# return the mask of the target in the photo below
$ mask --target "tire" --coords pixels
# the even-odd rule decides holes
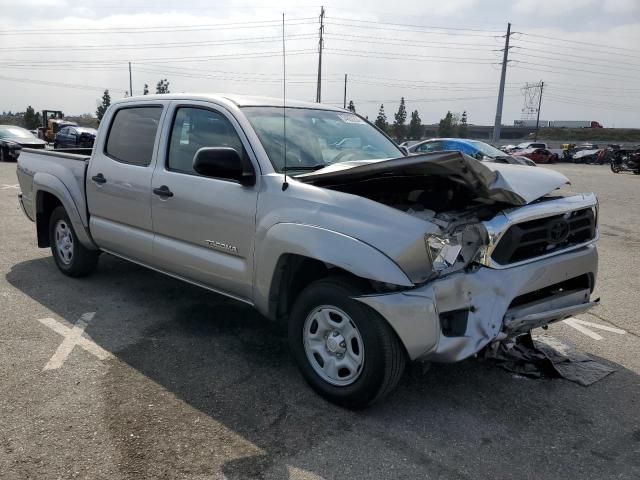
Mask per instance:
[[[614,173],[619,173],[620,170],[618,166],[617,166],[612,163],[611,162],[610,168],[611,166],[611,171]]]
[[[405,369],[407,359],[405,350],[397,336],[386,320],[367,306],[351,298],[365,293],[363,286],[353,278],[335,276],[316,281],[305,288],[295,300],[289,320],[289,346],[296,362],[307,383],[320,395],[331,402],[349,408],[358,409],[366,407],[383,398],[395,388]],[[330,368],[332,361],[338,364],[335,369]],[[344,367],[345,363],[349,363],[352,367]]]
[[[5,149],[6,148],[0,148],[0,162],[6,162],[7,160],[7,155]]]
[[[54,142],[54,143],[53,147],[55,151],[56,150],[60,147],[59,146],[58,144]]]
[[[49,236],[51,249],[53,257],[57,266],[62,273],[71,277],[81,277],[86,276],[95,270],[100,252],[87,249],[78,240],[72,225],[63,206],[58,206],[53,211],[50,217],[49,226]]]

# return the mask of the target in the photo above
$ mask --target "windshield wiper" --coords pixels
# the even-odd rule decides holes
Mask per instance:
[[[287,171],[285,172],[292,171],[313,171],[321,169],[326,167],[328,165],[322,164],[316,164],[318,165],[306,166],[288,166],[283,168],[282,171]]]

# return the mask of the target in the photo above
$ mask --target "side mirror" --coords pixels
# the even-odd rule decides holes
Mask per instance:
[[[245,167],[239,154],[235,149],[228,147],[205,147],[198,150],[194,156],[193,167],[194,171],[203,176],[219,178],[237,181],[243,185],[249,186],[255,184],[256,178],[252,168],[249,169]]]

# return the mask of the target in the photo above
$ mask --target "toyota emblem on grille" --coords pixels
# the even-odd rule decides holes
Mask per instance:
[[[557,219],[550,223],[547,230],[547,238],[550,243],[557,244],[562,242],[568,238],[570,232],[570,228],[568,222],[563,219]]]

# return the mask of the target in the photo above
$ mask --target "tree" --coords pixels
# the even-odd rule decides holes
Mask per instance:
[[[144,84],[143,95],[148,95],[149,93],[148,83],[147,85],[146,83]]]
[[[96,116],[100,122],[106,112],[111,103],[111,98],[108,89],[104,91],[102,98],[102,103],[98,105],[96,112]]]
[[[394,114],[393,131],[397,140],[399,141],[403,139],[405,135],[406,126],[405,124],[407,116],[404,97],[401,97],[401,99],[399,107],[398,112]]]
[[[31,130],[35,129],[40,126],[41,122],[40,113],[36,113],[32,106],[28,106],[24,114],[23,121],[25,128]]]
[[[169,88],[169,83],[167,79],[165,78],[166,79],[162,79],[157,83],[156,88],[156,93],[159,94],[166,94],[170,93]]]
[[[352,112],[356,112],[355,106],[353,100],[350,100],[347,108]]]
[[[452,112],[448,111],[444,118],[440,120],[438,130],[438,137],[451,137],[455,134],[456,128],[455,122]]]
[[[381,104],[378,115],[374,123],[378,128],[385,132],[387,132],[388,128],[388,124],[383,104]]]
[[[468,136],[467,121],[467,112],[463,111],[460,121],[459,125],[457,127],[457,136],[461,138],[465,138]]]
[[[418,140],[422,137],[422,131],[423,131],[418,111],[414,110],[411,114],[411,117],[408,130],[408,138]]]

